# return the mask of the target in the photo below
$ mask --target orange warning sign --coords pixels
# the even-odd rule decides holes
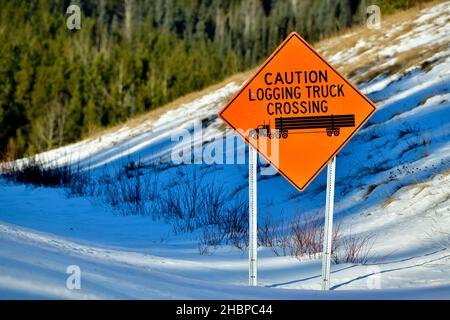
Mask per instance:
[[[303,39],[296,33],[292,33],[277,49],[259,69],[256,73],[237,93],[220,112],[219,117],[227,124],[236,131],[297,188],[303,191],[328,163],[365,123],[376,110],[375,105],[326,61]]]

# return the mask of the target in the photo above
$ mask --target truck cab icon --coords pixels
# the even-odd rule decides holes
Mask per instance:
[[[270,139],[278,139],[282,138],[284,139],[288,138],[288,130],[286,129],[279,129],[271,130],[270,121],[269,124],[265,124],[259,125],[256,129],[252,129],[249,133],[249,136],[256,140],[260,137],[267,137]]]

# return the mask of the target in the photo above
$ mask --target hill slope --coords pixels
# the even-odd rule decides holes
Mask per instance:
[[[260,248],[259,288],[247,288],[247,260],[244,253],[231,246],[209,247],[210,255],[199,255],[198,238],[203,238],[199,229],[191,233],[173,232],[173,226],[157,216],[122,216],[105,203],[105,193],[79,197],[67,197],[65,189],[32,188],[2,182],[0,197],[0,297],[135,298],[450,298],[450,123],[450,2],[432,5],[421,11],[413,10],[387,20],[380,31],[360,29],[318,44],[319,51],[353,81],[379,106],[378,112],[338,156],[335,213],[344,235],[356,235],[375,239],[367,264],[350,263],[333,265],[332,281],[333,291],[327,293],[304,290],[319,289],[321,260],[314,257],[277,256],[270,248]],[[180,182],[200,172],[207,183],[220,182],[228,201],[247,197],[247,165],[243,164],[222,164],[174,165],[170,162],[173,151],[194,147],[200,150],[196,157],[209,152],[214,141],[222,138],[225,128],[215,116],[224,103],[242,84],[241,80],[228,83],[193,100],[172,107],[161,114],[91,139],[38,155],[38,159],[63,165],[70,163],[90,170],[95,185],[111,190],[115,172],[132,172],[128,180],[136,182],[135,165],[143,169],[137,172],[150,181],[156,172],[158,193],[175,192]],[[299,193],[279,175],[266,175],[267,165],[261,164],[258,187],[260,225],[269,213],[275,222],[280,223],[288,216],[322,213],[325,200],[325,173],[321,174],[304,193]],[[66,267],[74,263],[82,269],[82,291],[70,291],[65,288]],[[193,131],[199,120],[202,125],[202,135],[194,135],[194,141],[179,138]],[[150,200],[145,205],[145,213],[157,211]],[[236,154],[246,154],[245,146],[238,143]],[[367,291],[375,287],[381,291]]]

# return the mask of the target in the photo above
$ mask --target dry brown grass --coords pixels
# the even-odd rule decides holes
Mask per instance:
[[[379,63],[383,60],[379,59],[369,62],[365,62],[366,66],[362,63],[361,69],[355,69],[355,66],[348,76],[354,76],[354,81],[357,83],[362,83],[367,82],[382,74],[387,76],[403,72],[414,67],[421,67],[426,71],[432,67],[433,63],[423,63],[428,59],[447,48],[448,44],[437,43],[431,46],[425,46],[414,48],[410,50],[398,53],[394,63],[380,67]],[[370,65],[368,71],[358,74],[358,71]]]
[[[439,174],[446,175],[450,175],[450,167],[446,169]]]
[[[362,39],[377,39],[370,44],[377,44],[382,48],[389,45],[393,45],[398,41],[398,37],[407,33],[418,26],[413,21],[420,16],[420,11],[445,1],[432,1],[428,3],[423,3],[404,11],[398,12],[392,15],[382,17],[382,28],[378,30],[366,28],[365,26],[355,26],[337,34],[325,40],[319,42],[315,45],[320,53],[327,59],[340,52],[344,52],[354,47]],[[414,66],[420,66],[422,62],[446,47],[448,43],[440,43],[430,47],[425,46],[412,49],[398,54],[394,63],[383,66],[381,65],[393,58],[379,56],[373,46],[369,48],[360,48],[357,52],[358,59],[349,64],[346,60],[336,64],[336,67],[344,74],[349,77],[353,77],[354,83],[362,83],[370,80],[382,74],[388,75],[403,71]],[[392,33],[388,37],[386,33],[388,31]]]
[[[421,10],[432,7],[440,3],[446,2],[443,0],[436,0],[425,3],[421,3],[409,9],[402,11],[400,11],[390,15],[382,16],[382,28],[378,30],[365,27],[365,25],[355,25],[349,28],[343,29],[328,37],[316,43],[315,46],[319,52],[325,52],[332,55],[340,51],[350,48],[356,44],[358,40],[363,38],[366,39],[372,36],[377,37],[384,34],[385,31],[393,27],[402,23],[406,23],[405,28],[393,34],[395,38],[405,31],[409,31],[415,26],[411,22],[419,16]]]

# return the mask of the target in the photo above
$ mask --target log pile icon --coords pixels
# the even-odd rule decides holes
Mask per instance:
[[[339,136],[341,128],[348,127],[355,127],[355,114],[348,114],[346,115],[311,116],[307,117],[289,117],[285,118],[281,117],[275,119],[275,127],[271,128],[270,124],[263,124],[254,129],[250,130],[249,136],[256,140],[260,137],[267,137],[270,139],[281,139],[279,138],[288,139],[289,134],[304,133],[313,133],[326,132],[327,136],[331,137],[333,136]],[[307,130],[302,132],[297,132],[297,130]],[[317,131],[317,130],[322,129],[324,130]]]

